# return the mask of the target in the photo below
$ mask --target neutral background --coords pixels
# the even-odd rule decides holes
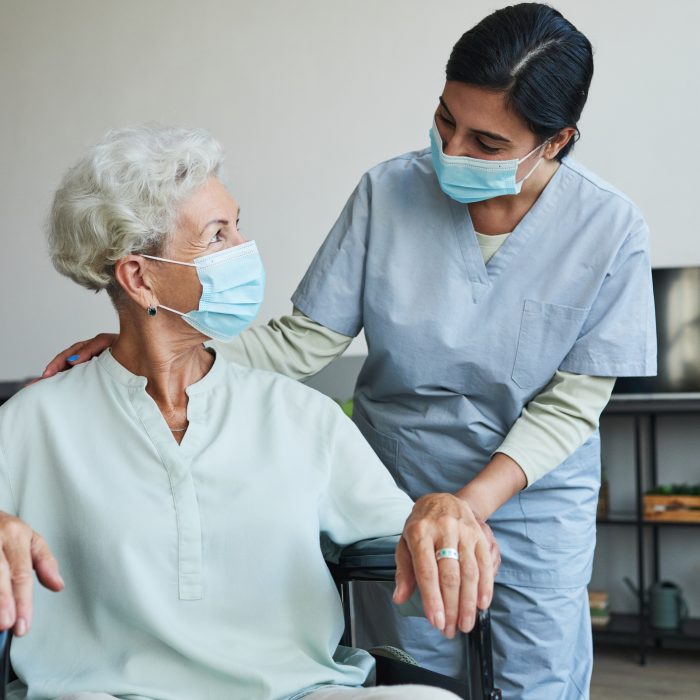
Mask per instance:
[[[14,380],[38,373],[53,354],[76,340],[115,328],[114,314],[105,294],[95,295],[56,274],[46,256],[43,228],[54,190],[65,169],[110,128],[147,121],[207,127],[227,150],[230,187],[242,206],[242,230],[259,243],[268,271],[268,291],[260,320],[288,311],[289,297],[361,174],[372,165],[399,153],[427,146],[432,113],[444,82],[444,66],[452,46],[463,32],[500,4],[492,0],[294,0],[147,0],[0,0],[0,242],[0,380]],[[647,217],[653,234],[653,263],[658,266],[700,264],[700,248],[694,214],[699,180],[700,91],[698,87],[700,3],[690,0],[563,0],[555,5],[589,37],[595,47],[596,71],[575,156],[637,201]],[[361,338],[350,352],[364,352]]]
[[[259,243],[268,270],[268,292],[260,320],[287,312],[290,295],[362,172],[383,159],[425,145],[450,48],[463,32],[499,5],[493,0],[345,0],[246,0],[120,0],[0,0],[0,330],[0,380],[13,380],[39,373],[52,354],[76,340],[116,327],[107,296],[93,294],[58,276],[45,254],[43,226],[54,189],[66,168],[110,128],[146,120],[206,127],[225,144],[232,191],[242,205],[242,230]],[[653,261],[656,266],[700,265],[696,212],[700,179],[699,3],[694,0],[562,0],[555,4],[590,38],[595,48],[596,72],[575,156],[629,195],[643,210],[651,226]],[[602,558],[597,562],[594,583],[611,591],[616,609],[631,609],[635,602],[620,580],[634,571],[632,531],[617,530],[600,532]],[[664,574],[684,585],[696,616],[700,613],[700,553],[695,530],[676,530],[664,537]],[[668,425],[660,441],[668,480],[697,480],[698,433],[695,418]],[[629,422],[617,418],[604,436],[604,458],[610,469],[613,505],[626,510],[632,506]],[[350,352],[362,353],[365,347],[359,338]]]

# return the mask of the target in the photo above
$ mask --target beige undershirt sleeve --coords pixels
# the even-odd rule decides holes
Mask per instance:
[[[600,415],[608,402],[614,386],[615,378],[582,375],[558,371],[550,383],[526,405],[520,417],[514,424],[497,451],[507,455],[517,462],[525,474],[529,486],[555,468],[588,439],[598,427]]]
[[[615,382],[615,377],[601,377],[558,371],[548,385],[526,405],[520,417],[514,424],[497,451],[505,454],[518,463],[525,474],[529,486],[552,470],[574,452],[598,427],[600,415],[609,401]],[[485,263],[489,261],[511,234],[487,235],[476,233]]]
[[[297,379],[304,379],[317,373],[334,359],[342,354],[351,343],[352,338],[333,331],[307,317],[295,308],[292,314],[271,320],[267,325],[250,327],[229,343],[212,342],[208,344],[226,359],[239,365],[273,371]]]

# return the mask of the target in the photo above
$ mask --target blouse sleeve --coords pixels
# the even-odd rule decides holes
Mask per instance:
[[[321,531],[337,544],[343,545],[364,539],[400,534],[413,506],[412,500],[396,485],[391,476],[353,422],[343,414],[339,407],[333,406],[335,414],[330,434],[328,480],[320,501],[320,515]]]

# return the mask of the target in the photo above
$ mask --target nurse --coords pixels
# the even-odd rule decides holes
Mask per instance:
[[[427,511],[435,505],[424,494],[442,490],[454,493],[466,519],[489,520],[503,556],[492,600],[497,684],[508,698],[553,700],[587,698],[592,665],[592,646],[586,587],[590,578],[595,540],[595,513],[600,480],[599,418],[617,377],[655,375],[656,352],[647,224],[631,200],[569,157],[594,71],[589,40],[551,6],[527,3],[498,10],[465,33],[453,48],[429,133],[430,148],[396,157],[369,170],[359,183],[293,296],[294,314],[243,333],[235,343],[216,349],[233,361],[301,377],[312,375],[341,353],[364,327],[369,353],[357,381],[353,419],[400,486]],[[358,594],[357,606],[373,610],[363,642],[393,629],[394,641],[427,665],[456,676],[464,672],[464,650],[456,629],[469,629],[473,618],[447,605],[448,617],[403,618],[393,613],[391,592],[372,586]],[[437,575],[444,600],[473,597],[480,564],[455,530],[452,558],[438,555],[434,571],[412,571],[402,541],[394,602],[406,601],[414,579]],[[113,341],[100,335],[61,354],[47,367],[47,376],[64,367],[69,354],[81,363]]]

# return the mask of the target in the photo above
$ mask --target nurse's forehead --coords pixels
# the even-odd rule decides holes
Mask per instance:
[[[456,81],[447,81],[444,88],[441,101],[458,124],[474,130],[494,132],[514,141],[523,137],[531,136],[531,132],[524,120],[508,106],[504,92]]]

